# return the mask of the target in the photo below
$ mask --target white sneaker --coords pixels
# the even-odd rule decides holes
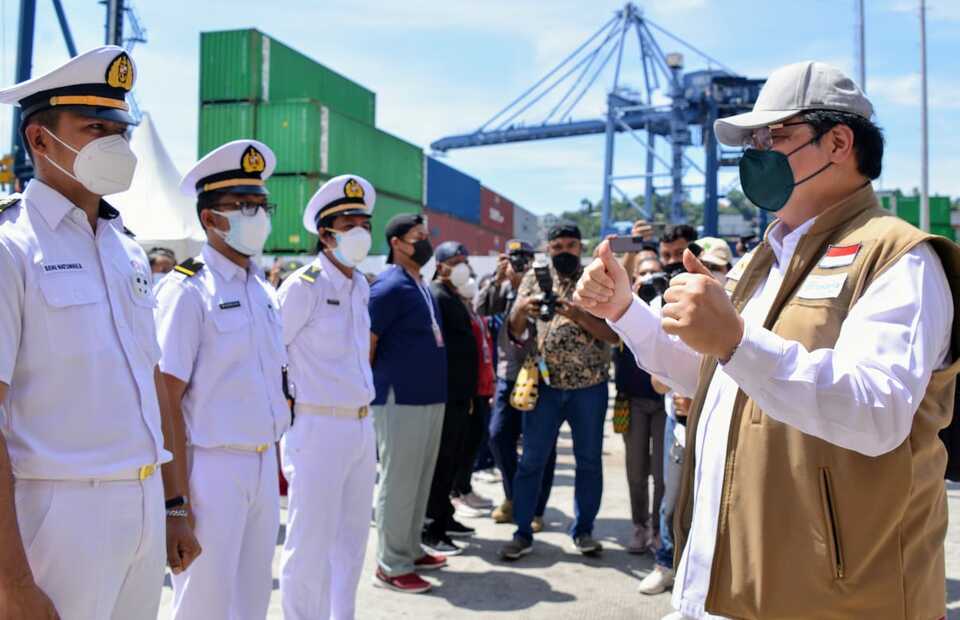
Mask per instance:
[[[638,587],[638,592],[647,595],[653,595],[662,593],[673,587],[675,574],[673,570],[656,564],[653,571],[646,576],[640,583]]]
[[[503,481],[499,471],[495,468],[488,468],[490,469],[481,470],[474,473],[473,476],[477,481],[487,483],[497,483]]]
[[[468,505],[474,508],[481,509],[492,509],[494,505],[493,501],[489,498],[480,495],[472,491],[465,495],[461,495],[460,498]]]
[[[450,498],[455,510],[455,514],[467,518],[477,518],[485,516],[490,512],[490,509],[481,509],[475,508],[466,503],[461,497]]]

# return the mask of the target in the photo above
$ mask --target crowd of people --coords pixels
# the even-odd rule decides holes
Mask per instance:
[[[561,425],[569,426],[576,463],[571,541],[584,556],[603,551],[594,529],[604,490],[602,454],[614,367],[613,427],[623,437],[632,526],[626,549],[654,556],[656,567],[638,586],[647,595],[674,587],[672,620],[711,618],[937,618],[944,613],[945,451],[936,434],[950,422],[959,363],[960,249],[945,239],[925,234],[880,210],[869,182],[879,175],[884,143],[868,100],[850,79],[821,62],[790,65],[772,74],[753,113],[716,122],[717,139],[730,146],[749,144],[740,163],[744,192],[758,207],[779,213],[763,242],[735,263],[728,243],[676,225],[656,239],[648,222],[636,222],[630,252],[614,257],[610,240],[601,241],[588,267],[580,228],[564,221],[548,230],[543,248],[510,239],[494,273],[478,278],[464,243],[448,240],[434,248],[424,215],[398,214],[386,224],[387,267],[373,278],[358,269],[370,251],[376,188],[352,173],[328,179],[304,205],[302,227],[317,238],[316,254],[300,265],[258,265],[275,211],[265,184],[278,164],[269,145],[247,138],[215,148],[184,175],[179,189],[194,200],[206,240],[199,254],[180,261],[163,247],[144,252],[103,196],[129,188],[136,162],[126,138],[134,63],[123,49],[109,45],[80,55],[51,73],[0,92],[0,100],[23,108],[21,133],[37,172],[22,194],[0,201],[0,619],[154,618],[159,606],[165,559],[172,573],[174,619],[265,618],[273,586],[272,565],[280,522],[280,468],[288,482],[289,510],[279,581],[284,616],[290,620],[353,619],[373,504],[377,546],[374,586],[417,594],[434,587],[421,574],[446,567],[475,530],[461,518],[485,515],[516,528],[498,555],[513,563],[532,553],[550,496]],[[505,497],[499,504],[473,491],[472,475],[492,462],[498,468]]]

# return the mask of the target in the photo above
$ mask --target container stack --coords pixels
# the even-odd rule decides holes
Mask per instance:
[[[266,184],[278,209],[265,250],[268,254],[312,252],[317,240],[302,229],[301,218],[307,200],[325,180],[340,174],[353,173],[367,178],[376,188],[378,195],[373,224],[374,255],[386,253],[383,231],[387,221],[399,212],[421,212],[424,197],[423,156],[420,148],[375,128],[375,93],[255,29],[211,32],[201,34],[200,112],[198,157],[228,141],[252,137],[265,143],[277,154],[277,170]]]
[[[915,226],[919,226],[920,214],[920,197],[903,195],[900,191],[880,192],[881,203],[884,209]],[[929,196],[930,222],[930,233],[956,241],[956,232],[951,221],[951,211],[952,207],[950,198],[943,196]]]

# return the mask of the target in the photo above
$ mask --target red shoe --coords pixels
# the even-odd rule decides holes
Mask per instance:
[[[447,565],[447,559],[442,556],[428,554],[425,554],[414,562],[416,570],[433,570],[441,568]]]
[[[390,589],[399,592],[415,594],[426,592],[431,589],[432,585],[413,572],[393,577],[386,575],[382,568],[378,566],[374,579],[374,586]]]

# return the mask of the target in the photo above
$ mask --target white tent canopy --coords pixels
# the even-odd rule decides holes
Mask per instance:
[[[197,217],[195,200],[179,192],[180,174],[162,143],[149,115],[144,112],[141,123],[133,132],[130,144],[139,161],[130,189],[122,193],[109,196],[105,199],[120,211],[125,225],[136,235],[136,240],[147,250],[155,246],[162,246],[174,251],[179,262],[198,253],[206,237]]]

